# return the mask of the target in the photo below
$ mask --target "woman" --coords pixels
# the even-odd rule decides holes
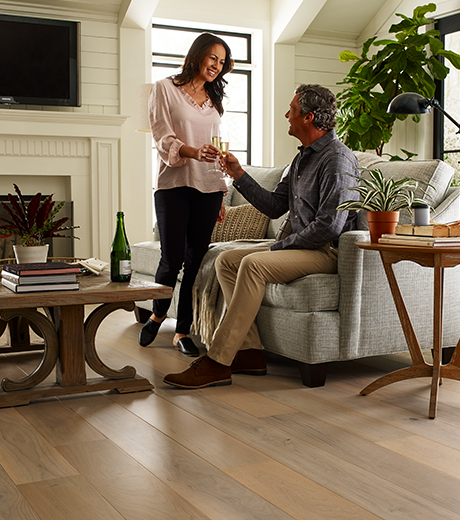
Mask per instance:
[[[219,173],[211,172],[210,163],[214,163],[219,155],[219,150],[211,144],[211,125],[220,123],[223,110],[224,88],[227,82],[222,77],[232,69],[231,53],[227,44],[215,35],[204,33],[196,39],[189,50],[180,74],[157,82],[153,85],[149,100],[150,125],[159,156],[159,165],[155,199],[155,206],[161,245],[161,258],[156,275],[156,282],[174,288],[180,268],[184,269],[177,311],[177,322],[173,345],[183,353],[190,356],[198,356],[200,352],[188,336],[193,319],[192,298],[192,288],[203,257],[207,251],[216,220],[223,221],[225,214],[222,201],[226,186]],[[153,300],[153,313],[141,330],[139,340],[140,346],[147,346],[153,342],[166,315],[172,300]]]

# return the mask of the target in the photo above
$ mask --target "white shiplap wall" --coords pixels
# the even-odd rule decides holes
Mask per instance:
[[[119,114],[119,76],[118,65],[119,61],[118,52],[118,27],[117,23],[83,20],[81,24],[81,95],[82,107],[76,110],[90,113]]]
[[[304,83],[315,83],[320,84],[328,88],[335,94],[341,91],[343,87],[337,85],[346,75],[350,67],[350,63],[342,63],[339,59],[339,54],[346,49],[356,53],[356,45],[352,42],[330,42],[332,41],[319,42],[318,39],[312,40],[304,36],[295,48],[295,77],[296,85]]]

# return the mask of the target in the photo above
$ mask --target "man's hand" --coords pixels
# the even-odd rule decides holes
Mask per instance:
[[[229,152],[225,157],[225,161],[227,168],[227,174],[232,177],[235,181],[239,179],[245,172],[242,168],[237,158],[233,154]]]

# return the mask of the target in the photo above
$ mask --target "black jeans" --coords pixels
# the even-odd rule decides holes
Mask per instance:
[[[177,311],[176,333],[188,334],[193,320],[192,293],[192,288],[202,260],[208,249],[211,236],[221,207],[223,192],[203,193],[188,186],[155,191],[155,206],[161,245],[161,259],[156,273],[155,282],[171,287],[175,286],[180,269],[184,267]],[[153,313],[158,317],[165,316],[171,303],[170,299],[153,300]]]

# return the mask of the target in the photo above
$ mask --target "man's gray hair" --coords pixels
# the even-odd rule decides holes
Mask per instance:
[[[336,124],[335,118],[337,110],[337,102],[333,93],[328,89],[317,84],[302,84],[296,89],[295,93],[299,95],[298,99],[300,107],[301,114],[306,114],[310,112],[314,114],[313,124],[320,130],[324,130],[328,131],[334,128]]]

